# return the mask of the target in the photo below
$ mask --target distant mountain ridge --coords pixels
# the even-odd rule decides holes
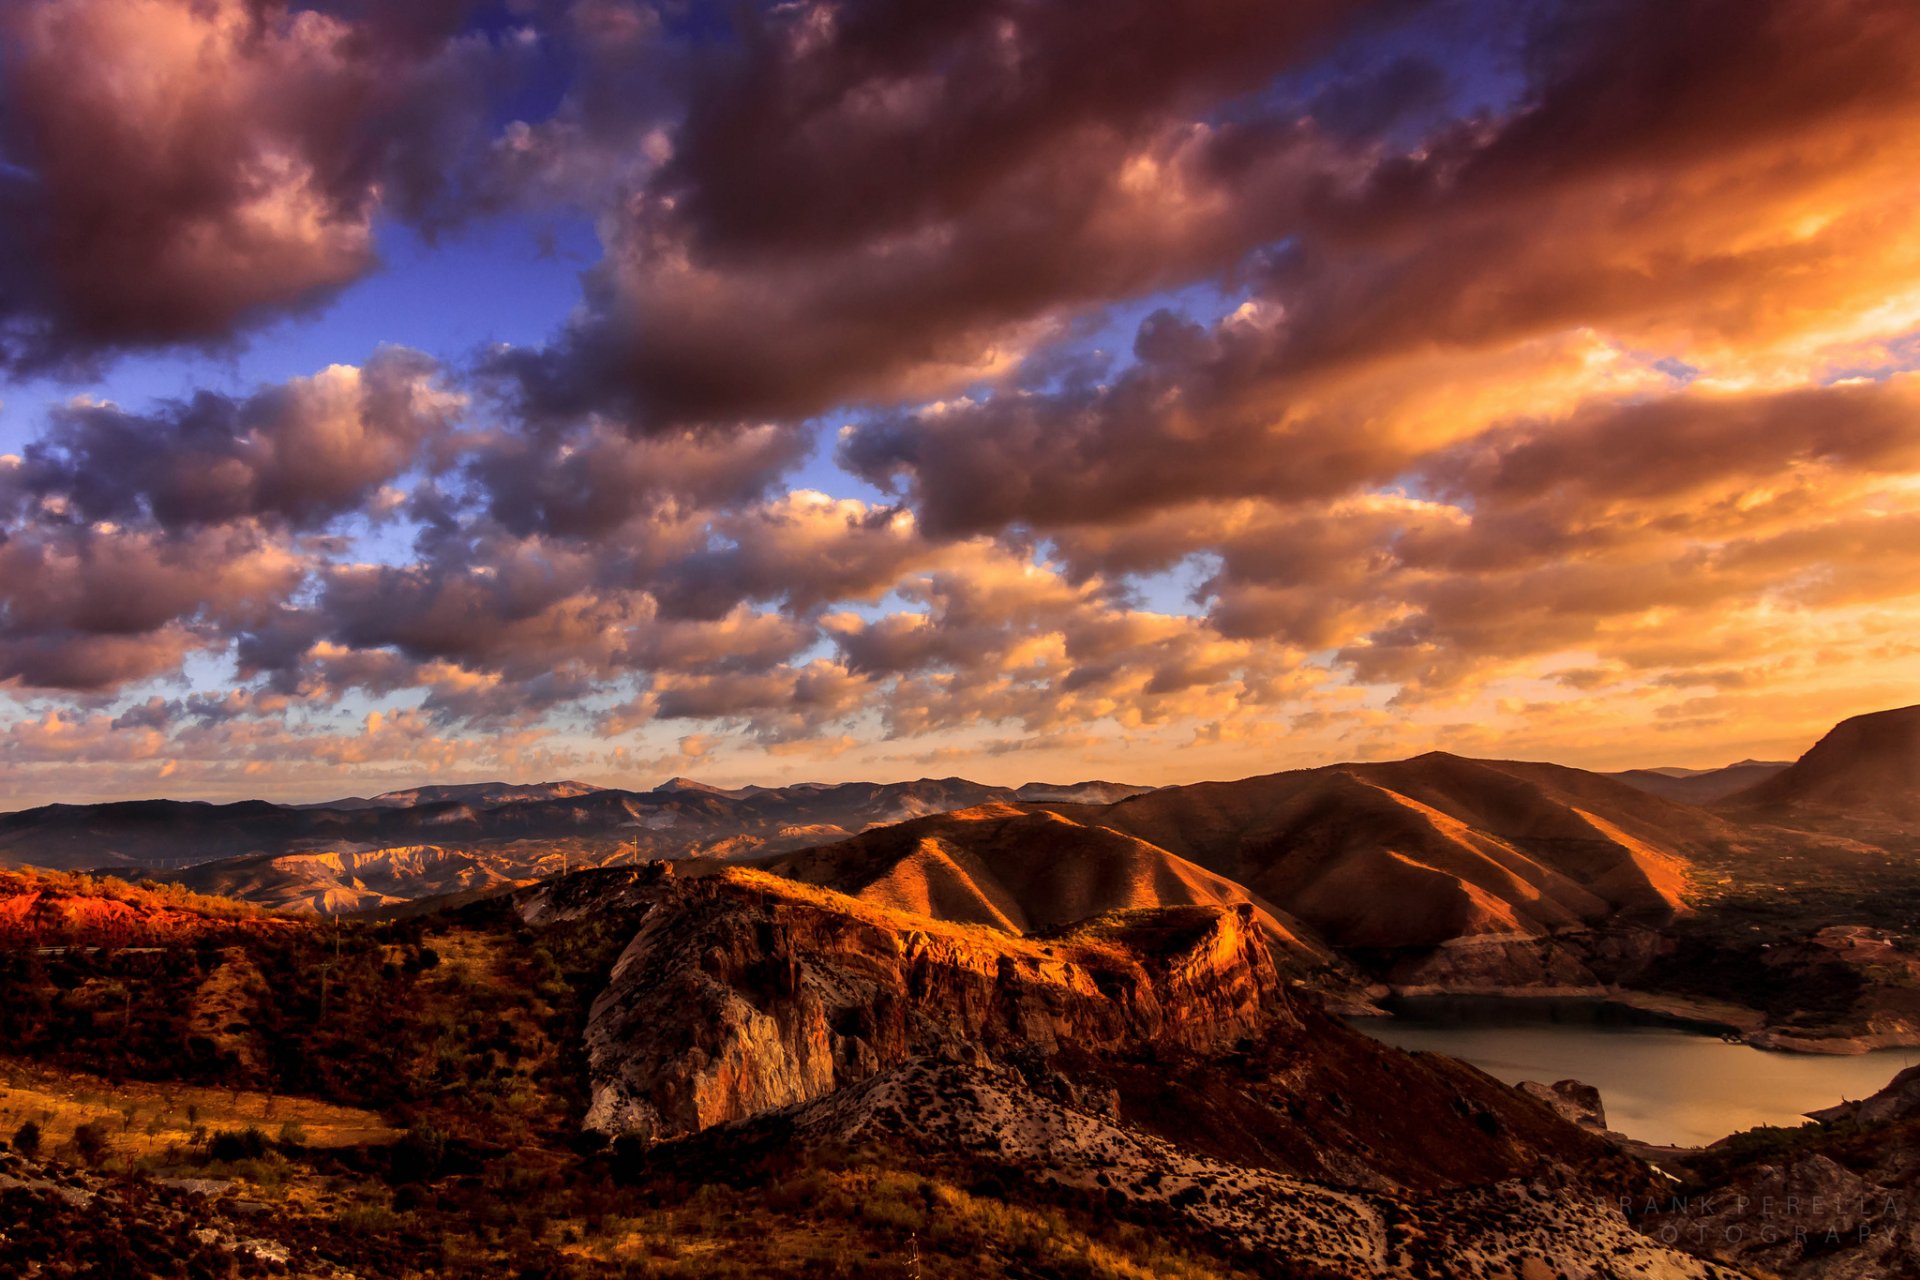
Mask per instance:
[[[1660,920],[1682,909],[1687,853],[1727,836],[1725,823],[1598,775],[1552,765],[1476,760],[1432,752],[1400,763],[1337,765],[1228,782],[1168,788],[1072,816],[1132,835],[1235,881],[1311,924],[1335,944],[1351,946],[1428,946],[1472,935],[1534,935],[1622,914]]]
[[[1703,769],[1659,768],[1627,770],[1607,775],[1636,788],[1669,799],[1697,805],[1710,805],[1769,779],[1788,768],[1792,762],[1778,761],[1759,761],[1749,759],[1719,768]]]
[[[593,784],[567,780],[532,784],[495,782],[431,785],[382,793],[372,797],[348,797],[337,800],[291,806],[296,808],[347,810],[369,808],[400,808],[439,803],[467,803],[488,806],[510,803],[570,798],[606,790]]]
[[[573,783],[432,785],[321,807],[155,800],[96,805],[54,805],[0,815],[0,864],[165,875],[207,893],[230,894],[279,908],[330,912],[372,909],[413,898],[520,883],[571,868],[652,858],[744,858],[830,843],[879,826],[986,803],[1019,801],[1023,791],[948,777],[897,783],[798,784],[786,787],[715,788],[680,778],[643,793]],[[1098,782],[1065,787],[1044,784],[1037,793],[1069,799],[1082,791],[1100,802],[1147,788]]]

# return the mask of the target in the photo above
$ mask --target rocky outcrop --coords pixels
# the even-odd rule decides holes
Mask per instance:
[[[1602,1096],[1597,1088],[1574,1079],[1564,1079],[1549,1085],[1534,1081],[1524,1081],[1515,1086],[1520,1093],[1546,1105],[1568,1122],[1596,1133],[1606,1133],[1607,1125]]]
[[[1049,1057],[1069,1048],[1080,1054],[1149,1047],[1200,1052],[1223,1048],[1291,1018],[1287,996],[1252,908],[1197,907],[1118,913],[1042,941],[906,915],[760,873],[730,870],[674,885],[652,904],[592,1010],[587,1035],[593,1093],[588,1127],[660,1140],[821,1096],[917,1055],[938,1052],[981,1062],[1000,1055]]]

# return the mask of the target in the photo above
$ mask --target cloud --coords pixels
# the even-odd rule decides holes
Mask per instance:
[[[494,361],[536,416],[571,416],[598,407],[642,429],[812,414],[842,403],[889,403],[1008,373],[1034,346],[1058,335],[1065,315],[1228,267],[1250,247],[1284,233],[1312,178],[1347,161],[1310,127],[1278,131],[1251,161],[1233,159],[1240,130],[1195,116],[1302,63],[1365,15],[1395,6],[1326,0],[1280,7],[1235,1],[1195,15],[1131,0],[1089,14],[1046,5],[983,4],[962,12],[868,3],[786,5],[749,18],[738,45],[696,60],[683,119],[662,137],[668,155],[602,223],[607,258],[588,275],[585,308],[546,349],[502,351]]]
[[[445,435],[464,405],[464,397],[440,385],[436,364],[418,353],[392,347],[380,349],[363,367],[336,365],[238,399],[203,391],[151,414],[132,414],[111,404],[77,402],[55,409],[42,436],[26,448],[22,463],[0,474],[0,501],[55,502],[76,520],[126,522],[149,517],[162,528],[174,532],[253,519],[297,529],[319,529],[340,516],[365,511],[379,490],[414,465],[427,444]]]
[[[182,344],[220,344],[273,317],[318,306],[374,267],[373,220],[384,209],[422,222],[453,217],[465,197],[449,189],[483,117],[479,94],[494,56],[485,40],[450,38],[445,29],[296,8],[276,0],[21,0],[0,17],[6,57],[0,91],[0,296],[0,364],[29,369],[84,367],[101,353]]]
[[[850,772],[941,750],[1048,765],[1104,756],[1167,776],[1434,745],[1540,750],[1637,723],[1701,750],[1777,693],[1797,726],[1897,681],[1920,610],[1920,404],[1911,372],[1920,324],[1920,30],[1895,0],[1535,4],[1471,73],[1405,52],[1432,23],[1462,30],[1497,7],[1322,4],[908,6],[811,0],[740,17],[733,39],[692,30],[679,12],[608,0],[528,12],[526,34],[471,35],[459,6],[76,3],[13,13],[0,206],[12,362],[224,337],[331,292],[370,267],[376,216],[432,225],[487,209],[587,208],[606,246],[573,316],[545,347],[493,349],[451,368],[398,348],[244,396],[199,395],[136,413],[95,399],[69,404],[0,473],[0,676],[24,707],[13,747],[37,768],[117,750],[213,771],[221,749],[268,770],[309,754],[342,768],[566,759],[595,733],[632,740],[604,759],[701,760],[722,770],[805,752]],[[572,69],[547,113],[500,128],[463,97],[517,56]],[[813,441],[844,415],[834,459],[870,488],[840,497]],[[181,85],[174,114],[103,99],[119,73],[133,102]],[[57,242],[55,226],[112,248],[98,266]],[[135,745],[98,745],[95,713]]]

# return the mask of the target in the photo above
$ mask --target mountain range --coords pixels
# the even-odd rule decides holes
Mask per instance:
[[[1801,1130],[1755,1131],[1700,1150],[1652,1150],[1605,1131],[1602,1100],[1572,1080],[1508,1086],[1444,1055],[1400,1053],[1338,1015],[1418,993],[1583,994],[1741,1033],[1762,1045],[1835,1051],[1920,1042],[1920,890],[1906,816],[1920,778],[1920,707],[1843,722],[1799,761],[1702,806],[1582,769],[1434,754],[1186,786],[995,789],[964,782],[714,789],[680,780],[646,793],[544,786],[370,798],[345,807],[145,805],[35,810],[0,820],[11,859],[42,851],[76,863],[91,833],[119,858],[116,878],[29,869],[0,872],[0,1030],[12,1081],[0,1104],[64,1127],[0,1155],[0,1204],[27,1227],[0,1235],[0,1265],[36,1275],[94,1253],[188,1275],[629,1274],[637,1250],[659,1274],[1431,1277],[1856,1280],[1920,1267],[1909,1233],[1917,1085],[1910,1076]],[[1756,1203],[1804,1192],[1827,1241],[1780,1237]],[[273,844],[186,867],[162,867],[195,841]],[[280,1114],[328,1119],[326,1140]]]
[[[671,859],[702,869],[749,864],[891,909],[1028,936],[1110,911],[1157,907],[1248,908],[1290,973],[1317,973],[1323,992],[1347,1008],[1392,995],[1612,992],[1675,1012],[1712,1017],[1753,1038],[1866,1047],[1920,1037],[1920,1002],[1904,985],[1910,961],[1873,962],[1833,928],[1920,928],[1913,816],[1920,812],[1920,706],[1848,719],[1790,766],[1747,761],[1718,771],[1645,770],[1603,774],[1546,763],[1470,759],[1439,752],[1394,762],[1337,764],[1231,781],[1150,788],[1103,782],[999,788],[958,779],[726,788],[676,778],[645,793],[561,783],[429,786],[321,806],[148,802],[40,808],[0,816],[0,864],[101,870],[291,912],[409,911],[473,900],[575,868]],[[1692,785],[1708,804],[1678,797],[1673,784]]]
[[[0,865],[163,875],[205,892],[238,897],[282,909],[336,912],[373,909],[412,899],[521,883],[573,867],[667,857],[737,858],[830,842],[877,826],[988,802],[1119,798],[1145,789],[1106,782],[1003,788],[951,778],[884,784],[860,783],[719,789],[679,778],[644,793],[574,783],[434,785],[316,805],[287,806],[255,801],[224,804],[154,800],[91,805],[52,805],[0,815]]]

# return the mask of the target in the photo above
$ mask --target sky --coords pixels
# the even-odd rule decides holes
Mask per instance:
[[[149,796],[310,800],[438,780],[573,778],[634,788],[682,774],[721,784],[960,775],[982,780],[1179,782],[1437,750],[1615,768],[1791,757],[1844,716],[1920,701],[1920,82],[1911,0],[1151,0],[749,1],[20,0],[0,8],[0,808]]]

